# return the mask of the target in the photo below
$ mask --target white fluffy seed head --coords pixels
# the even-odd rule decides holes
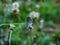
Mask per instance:
[[[12,5],[12,12],[17,11],[14,13],[18,13],[19,11],[19,2],[14,2]]]
[[[39,18],[40,15],[39,12],[32,11],[29,16],[32,18]]]
[[[15,6],[15,8],[19,8],[19,2],[14,2],[12,5],[13,9]]]

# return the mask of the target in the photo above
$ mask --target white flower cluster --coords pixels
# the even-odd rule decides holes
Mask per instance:
[[[16,10],[16,12],[19,12],[19,2],[14,2],[12,5],[12,11]]]
[[[44,20],[42,20],[44,19],[40,20],[40,28],[42,29],[44,26]]]
[[[40,13],[35,11],[32,11],[29,15],[29,17],[33,18],[37,18],[38,19],[40,15]]]

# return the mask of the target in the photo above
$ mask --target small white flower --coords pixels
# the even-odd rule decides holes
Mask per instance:
[[[40,7],[40,5],[37,4],[36,7],[38,10]]]
[[[29,16],[32,18],[39,18],[40,15],[39,12],[32,11]]]
[[[15,8],[19,8],[19,2],[14,2],[12,5],[13,9],[15,6]]]
[[[43,28],[44,26],[44,20],[40,20],[40,28]]]
[[[12,12],[15,11],[16,11],[17,14],[19,11],[19,2],[14,2],[12,5]]]
[[[14,24],[10,24],[10,27],[14,28],[16,26]]]

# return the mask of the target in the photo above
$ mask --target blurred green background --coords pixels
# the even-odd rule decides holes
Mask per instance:
[[[36,24],[33,25],[34,29],[30,32],[32,32],[31,35],[32,33],[32,38],[36,33],[38,37],[36,41],[38,44],[39,45],[43,45],[43,38],[44,34],[45,36],[48,34],[50,38],[49,37],[50,41],[48,42],[52,42],[57,43],[55,40],[55,38],[58,39],[56,38],[60,38],[60,34],[59,36],[60,32],[59,29],[60,31],[60,25],[59,27],[60,23],[60,3],[57,3],[53,0],[33,0],[32,2],[28,2],[28,0],[0,0],[0,25],[9,25],[11,23],[15,24],[16,28],[13,30],[12,37],[12,41],[13,39],[12,43],[14,43],[12,45],[26,45],[24,44],[21,42],[26,41],[24,42],[28,44],[25,44],[27,45],[31,45],[31,36],[27,35],[26,32],[27,31],[26,27],[27,29],[26,24],[26,20],[29,15],[30,12],[36,9],[36,6],[37,4],[41,6],[39,7],[41,8],[37,9],[40,14],[40,16],[38,20],[39,20],[44,19],[45,23],[44,22],[45,26],[43,30],[50,30],[51,27],[52,29],[53,30],[58,30],[56,32],[52,34],[48,33],[46,35],[43,33],[45,32],[40,31],[42,32],[40,32],[36,30],[40,30],[39,27],[39,21],[38,21],[38,25]],[[13,15],[14,16],[16,15],[12,14],[10,9],[13,2],[17,1],[21,3],[19,8],[20,12],[18,13],[16,18],[13,18],[13,20],[11,19]],[[20,21],[19,19],[20,17]],[[4,30],[3,32],[5,32]],[[49,43],[48,45],[50,45]],[[9,10],[9,11],[8,12],[8,10]],[[47,26],[49,27],[46,27]],[[55,28],[54,29],[54,27],[55,27]],[[52,31],[52,32],[53,32],[54,31]],[[59,32],[59,33],[58,34],[58,32]],[[7,36],[7,35],[6,34],[6,36]]]

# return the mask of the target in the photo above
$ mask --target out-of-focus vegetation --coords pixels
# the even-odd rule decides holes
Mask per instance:
[[[58,32],[51,34],[47,33],[44,32],[45,28],[44,26],[44,29],[41,30],[39,27],[39,22],[42,18],[44,21],[44,25],[48,28],[49,27],[53,27],[51,28],[56,27],[55,24],[60,23],[60,3],[55,3],[54,0],[49,0],[45,1],[41,0],[40,1],[36,0],[31,1],[33,2],[23,1],[25,0],[18,1],[20,4],[19,10],[20,10],[17,15],[17,16],[13,13],[12,12],[11,8],[12,10],[12,3],[17,0],[0,0],[0,25],[10,25],[8,24],[12,23],[16,26],[13,31],[12,36],[12,40],[11,38],[12,42],[12,45],[31,45],[32,41],[30,40],[32,39],[31,36],[26,33],[27,31],[26,20],[29,15],[30,12],[34,10],[37,10],[40,14],[40,16],[36,24],[35,22],[33,25],[33,28],[31,32],[33,38],[35,34],[36,37],[37,35],[36,43],[39,45],[45,45],[43,44],[48,45],[50,45],[50,42],[57,43],[55,41],[59,40],[57,39],[60,38],[60,34],[59,36],[60,32],[60,31],[58,31],[58,30],[54,28],[53,31],[54,29],[57,30]],[[36,7],[36,5],[39,5],[40,7],[38,10]],[[47,41],[42,37],[45,37],[46,36],[47,37]],[[44,44],[47,42],[48,44]],[[4,30],[3,32],[5,32]],[[1,44],[4,42],[0,41],[3,42]]]
[[[21,1],[20,7],[19,9],[20,11],[19,14],[17,16],[19,16],[20,15],[20,18],[21,20],[20,20],[19,23],[20,21],[25,21],[26,17],[29,15],[29,13],[34,10],[36,10],[36,5],[40,5],[40,8],[39,9],[37,9],[40,13],[41,14],[40,19],[43,18],[45,21],[49,21],[49,20],[55,21],[55,22],[60,22],[60,18],[59,18],[60,16],[59,15],[60,13],[59,13],[60,11],[59,11],[59,8],[60,6],[59,6],[60,4],[59,3],[57,4],[54,1],[45,1],[44,2],[42,0],[38,2],[38,1],[36,2],[36,1],[30,2],[31,4],[29,4],[29,2],[26,1]],[[14,2],[15,0],[12,2],[12,1],[3,1],[3,0],[1,1],[1,3],[0,3],[0,14],[2,19],[6,21],[3,21],[3,22],[8,23],[10,19],[13,17],[12,17],[10,12],[12,11],[10,9],[11,9],[11,6],[13,2]],[[2,17],[4,17],[4,19]],[[9,17],[11,18],[9,19]],[[4,3],[7,2],[7,3]],[[4,15],[4,16],[1,16]],[[9,15],[10,15],[10,16]],[[11,16],[11,17],[10,17]],[[17,19],[17,18],[16,18]],[[14,20],[14,19],[13,20]],[[1,21],[2,22],[2,21]],[[16,22],[16,21],[15,22]]]

